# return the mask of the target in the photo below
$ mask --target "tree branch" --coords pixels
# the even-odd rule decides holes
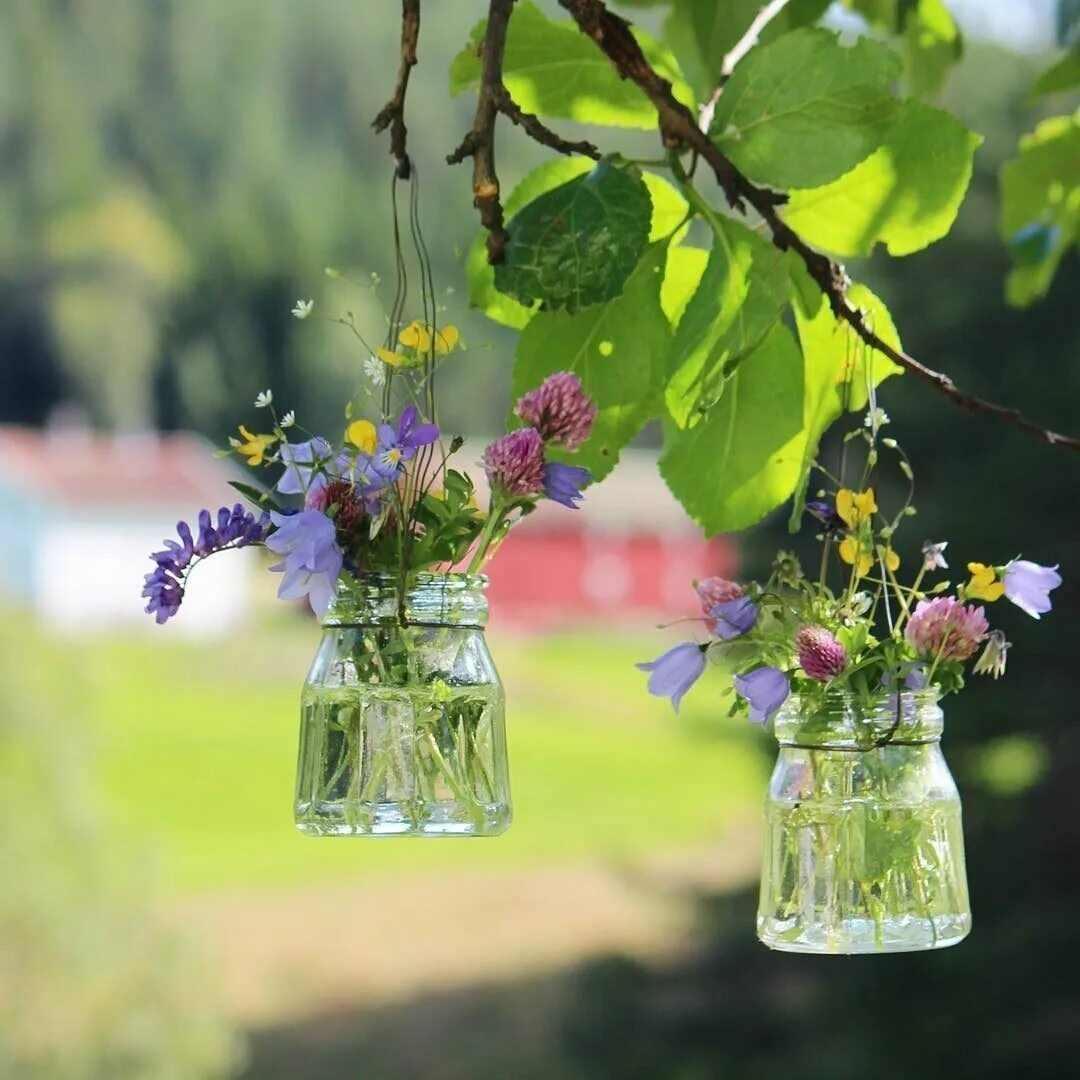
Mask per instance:
[[[391,153],[395,160],[397,175],[402,179],[408,179],[411,174],[411,164],[407,151],[407,130],[404,118],[405,104],[410,73],[417,62],[417,48],[420,25],[420,0],[402,0],[401,59],[393,95],[373,121],[375,131],[380,133],[390,126],[391,136]]]
[[[699,126],[704,133],[709,131],[716,106],[722,92],[735,67],[742,59],[757,43],[761,34],[771,21],[779,15],[788,4],[790,0],[770,0],[760,10],[738,42],[725,54],[717,80],[717,84],[708,101],[701,111]]]
[[[1024,416],[1018,409],[989,401],[962,391],[949,376],[930,368],[880,338],[846,297],[847,279],[842,267],[804,242],[780,217],[776,208],[786,200],[784,195],[757,186],[744,176],[699,127],[689,109],[673,97],[670,83],[651,68],[632,33],[628,22],[608,10],[602,0],[559,0],[581,29],[606,54],[620,76],[636,83],[657,109],[662,140],[669,149],[690,148],[710,165],[732,208],[745,214],[747,204],[753,207],[769,227],[775,247],[796,252],[826,297],[836,317],[848,323],[863,341],[967,411],[992,415],[1002,422],[1027,432],[1046,444],[1080,451],[1080,438],[1051,431]]]
[[[565,155],[582,155],[598,160],[603,156],[595,145],[585,140],[573,141],[564,139],[541,122],[538,117],[521,109],[512,99],[505,86],[500,86],[496,99],[498,110],[515,124],[519,126],[532,138],[539,143]]]

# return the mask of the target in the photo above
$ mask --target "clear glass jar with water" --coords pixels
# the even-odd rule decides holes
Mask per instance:
[[[833,696],[810,703],[792,695],[777,714],[774,725],[780,748],[765,807],[765,834],[757,935],[770,949],[825,954],[881,953],[935,949],[958,943],[971,927],[958,790],[940,749],[943,715],[933,690],[879,697],[869,709],[860,709],[850,695]]]
[[[308,835],[395,836],[491,836],[507,830],[511,821],[503,688],[485,641],[487,610],[484,576],[459,574],[424,574],[412,577],[403,591],[396,579],[382,576],[340,580],[335,598],[323,620],[323,636],[304,688],[295,807],[296,826]]]

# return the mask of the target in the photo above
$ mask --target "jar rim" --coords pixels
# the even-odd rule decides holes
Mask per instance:
[[[939,703],[941,695],[937,686],[889,694],[887,687],[868,701],[849,691],[836,691],[820,699],[792,693],[782,705],[773,720],[773,733],[782,745],[812,749],[865,751],[889,745],[919,745],[939,742],[943,728],[943,713]]]
[[[485,592],[489,580],[486,575],[463,572],[423,572],[409,573],[403,581],[397,574],[380,573],[343,574],[338,578],[330,605],[321,620],[324,626],[348,626],[383,625],[395,622],[402,625],[456,626],[481,628],[486,624],[488,608]]]

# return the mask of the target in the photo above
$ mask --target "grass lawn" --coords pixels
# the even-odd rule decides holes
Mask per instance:
[[[677,719],[666,704],[649,698],[632,663],[663,647],[655,638],[614,638],[597,634],[524,638],[492,633],[492,645],[506,684],[515,824],[503,838],[466,841],[442,840],[305,838],[293,829],[291,815],[300,687],[315,646],[316,628],[289,617],[249,630],[243,637],[204,645],[164,636],[90,640],[74,646],[34,646],[32,657],[48,666],[47,679],[64,683],[73,700],[67,714],[87,731],[94,771],[117,837],[141,859],[157,860],[169,892],[191,893],[231,887],[261,888],[443,867],[533,864],[558,860],[618,860],[710,841],[732,820],[757,811],[770,751],[761,735],[726,719],[716,695],[723,681],[717,672]]]

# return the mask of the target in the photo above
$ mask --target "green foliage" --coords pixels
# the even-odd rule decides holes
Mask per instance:
[[[1077,44],[1058,61],[1040,75],[1035,84],[1032,92],[1034,96],[1039,96],[1073,90],[1080,85],[1080,44]]]
[[[535,198],[509,221],[510,236],[505,261],[495,268],[495,287],[528,305],[540,301],[547,308],[571,311],[618,296],[647,244],[652,213],[651,198],[638,169],[618,167],[605,160],[587,174],[575,178]]]
[[[657,119],[654,107],[632,82],[620,79],[609,61],[570,21],[549,19],[531,0],[518,0],[509,27],[504,62],[504,82],[512,98],[523,109],[533,114],[622,127],[649,129],[655,127]],[[450,70],[450,88],[453,95],[476,88],[481,72],[480,48],[486,28],[486,19],[473,28],[469,43],[454,60]],[[634,34],[651,64],[673,83],[675,95],[688,104],[693,102],[693,93],[681,77],[676,61],[668,50],[638,30]]]
[[[474,484],[467,475],[448,468],[443,475],[443,491],[426,493],[415,510],[414,519],[423,528],[420,536],[415,542],[410,556],[414,565],[421,566],[439,563],[454,564],[463,559],[481,532],[485,520],[476,504]]]
[[[914,100],[905,101],[881,148],[839,179],[816,189],[794,191],[782,212],[786,221],[807,241],[841,257],[870,255],[877,243],[883,243],[892,256],[912,254],[948,234],[970,182],[973,153],[982,140],[947,113]]]
[[[899,61],[890,49],[878,42],[862,38],[849,48],[841,45],[836,34],[826,30],[804,28],[788,33],[771,43],[754,49],[737,67],[720,98],[709,131],[715,142],[750,179],[781,188],[824,184],[852,168],[880,146],[896,113],[890,87],[900,71]]]
[[[1002,168],[1002,188],[1001,233],[1009,247],[1014,265],[1007,282],[1007,296],[1010,303],[1024,307],[1045,294],[1066,252],[1080,241],[1080,113],[1046,120],[1020,142],[1020,156]]]
[[[650,246],[620,296],[574,315],[567,312],[542,312],[535,316],[521,335],[514,372],[514,397],[538,384],[548,375],[561,369],[575,372],[600,410],[592,437],[575,456],[575,462],[588,467],[599,480],[617,464],[619,451],[656,412],[664,376],[664,363],[670,341],[670,327],[661,307],[660,297],[669,243],[661,239]]]

